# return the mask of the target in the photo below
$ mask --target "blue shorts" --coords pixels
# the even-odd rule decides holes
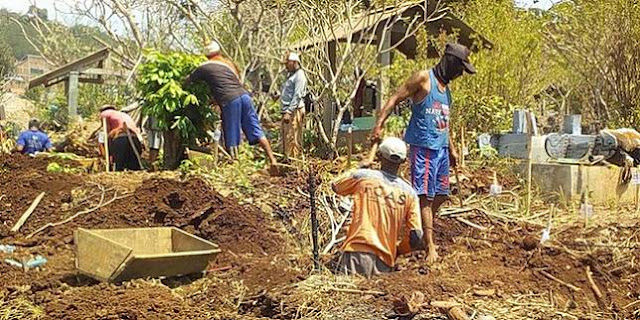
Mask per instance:
[[[410,151],[409,156],[410,162],[411,182],[414,189],[419,196],[426,195],[427,199],[433,199],[436,195],[449,196],[449,152],[448,148],[442,148],[438,150],[434,150],[422,147],[410,145]]]
[[[253,145],[258,143],[260,139],[265,136],[263,131],[252,101],[248,93],[243,95],[231,101],[221,109],[222,123],[224,139],[227,150],[240,145],[241,141],[241,131],[244,133],[249,143]]]

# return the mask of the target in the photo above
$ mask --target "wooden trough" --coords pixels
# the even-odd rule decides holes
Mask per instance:
[[[217,245],[173,227],[161,227],[159,228],[136,228],[91,230],[80,228],[75,232],[76,258],[76,268],[82,273],[101,281],[115,282],[139,278],[185,275],[202,272],[207,268],[209,262],[217,253],[221,252]]]

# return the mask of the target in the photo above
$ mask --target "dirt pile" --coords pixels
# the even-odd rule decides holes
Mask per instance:
[[[141,283],[136,287],[125,288],[106,284],[101,284],[93,286],[75,288],[65,287],[54,293],[44,292],[36,296],[36,301],[42,305],[47,317],[44,319],[134,319],[141,320],[145,319],[154,320],[164,319],[168,320],[173,319],[208,319],[205,310],[190,305],[179,297],[173,294],[167,287],[150,285],[145,283]]]
[[[36,158],[21,154],[0,155],[0,221],[5,222],[0,225],[0,239],[8,235],[8,231],[41,192],[45,192],[45,196],[21,230],[28,230],[40,225],[56,217],[63,203],[68,203],[71,199],[71,190],[82,184],[78,176],[60,173],[47,172],[47,167],[50,163],[48,158]],[[78,166],[75,162],[66,160],[56,161],[63,166]]]
[[[97,229],[114,228],[141,227],[175,226],[219,244],[223,250],[235,253],[247,253],[260,254],[281,252],[283,244],[282,235],[274,228],[268,216],[257,208],[250,205],[239,205],[236,199],[223,197],[202,180],[192,179],[182,182],[169,179],[154,178],[146,181],[130,195],[120,195],[109,193],[105,196],[106,201],[114,197],[120,197],[112,203],[92,212],[80,216],[66,224],[46,230],[38,237],[53,239],[65,239],[72,235],[74,230],[80,227]]]

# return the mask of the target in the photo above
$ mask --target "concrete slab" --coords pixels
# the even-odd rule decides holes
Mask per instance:
[[[501,134],[493,137],[492,140],[492,145],[498,150],[498,154],[502,157],[505,157],[517,159],[527,159],[528,154],[527,149],[527,134]],[[546,152],[545,147],[546,136],[532,136],[532,142],[533,148],[532,153],[533,163],[543,163],[548,162],[549,158]]]
[[[557,195],[561,198],[573,200],[579,200],[583,192],[588,190],[590,194],[590,201],[595,204],[604,204],[617,201],[618,197],[618,192],[620,192],[620,203],[635,203],[636,186],[629,185],[627,190],[617,190],[618,181],[621,168],[614,166],[584,166],[548,163],[544,164],[534,163],[532,167],[532,178],[535,185],[539,187],[542,193],[547,195],[552,194]],[[635,173],[638,170],[633,169]]]

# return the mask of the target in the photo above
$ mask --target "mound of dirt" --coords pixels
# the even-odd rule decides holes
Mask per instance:
[[[175,295],[167,287],[143,284],[139,287],[125,288],[104,284],[100,284],[92,287],[70,288],[60,294],[54,295],[43,293],[39,298],[43,306],[48,319],[136,319],[140,320],[147,319],[207,319],[206,313],[198,307],[189,305],[185,300]]]
[[[45,192],[45,196],[25,224],[21,230],[31,230],[55,218],[62,204],[71,200],[71,190],[82,184],[77,175],[47,172],[47,167],[50,163],[48,158],[36,158],[21,154],[0,156],[0,204],[0,221],[4,222],[0,227],[0,239],[7,236],[10,229],[41,192]],[[56,162],[64,166],[76,166],[76,162],[64,160]]]
[[[283,239],[281,234],[271,226],[273,223],[268,216],[253,205],[239,205],[235,198],[225,198],[200,179],[192,179],[182,182],[170,179],[154,178],[144,182],[134,193],[88,214],[83,215],[64,225],[47,230],[41,235],[48,238],[63,239],[70,236],[79,227],[96,229],[142,227],[176,226],[220,245],[223,250],[235,253],[247,253],[260,254],[281,252],[283,248]],[[111,193],[107,198],[112,197]]]

